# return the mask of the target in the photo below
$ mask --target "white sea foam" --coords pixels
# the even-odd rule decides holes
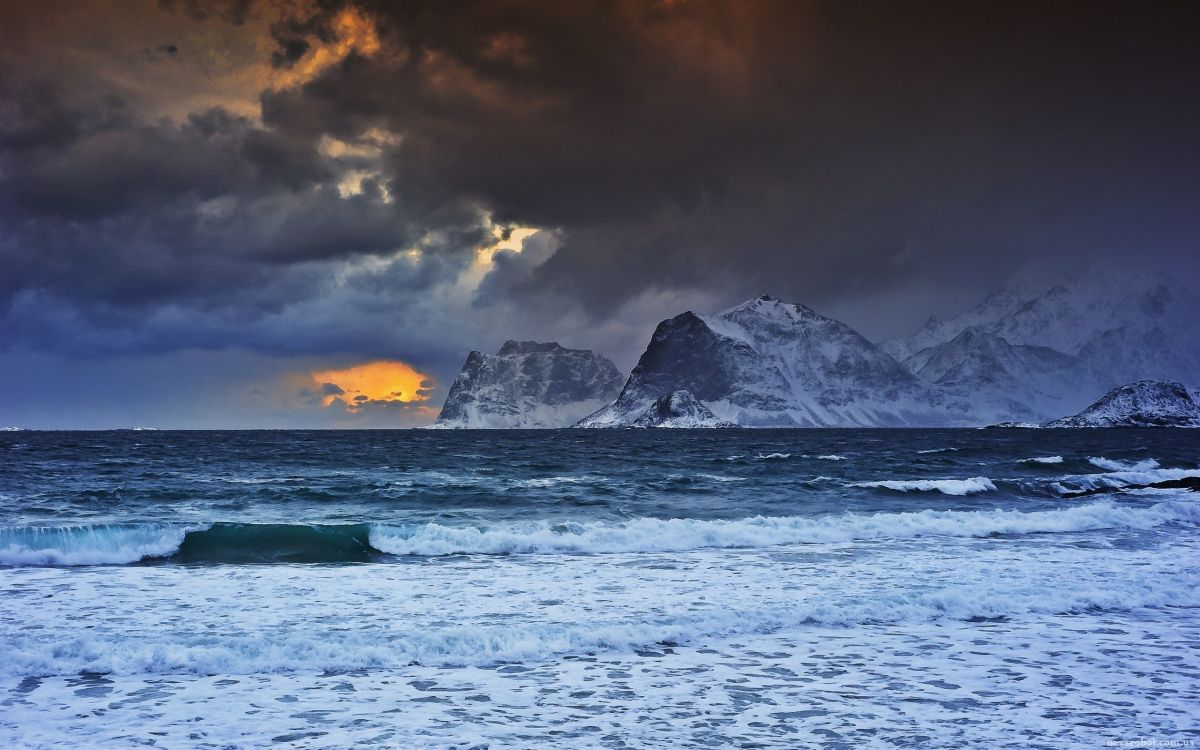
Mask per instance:
[[[70,566],[126,564],[149,558],[169,556],[177,550],[188,532],[204,527],[161,524],[59,527],[12,527],[0,529],[0,565],[33,566]]]
[[[1131,462],[1112,460],[1102,457],[1091,457],[1087,460],[1092,464],[1100,468],[1110,471],[1146,471],[1159,468],[1159,463],[1154,459],[1147,459],[1139,461]]]
[[[952,452],[960,450],[955,447],[944,447],[946,448],[941,448],[921,450],[916,451],[919,454],[934,454],[946,452]]]
[[[918,491],[923,492],[937,491],[949,495],[959,496],[996,490],[994,483],[988,477],[975,477],[966,479],[949,479],[889,480],[851,483],[851,487],[874,488],[879,488],[902,492]]]
[[[474,528],[428,524],[405,526],[374,526],[370,534],[370,545],[381,551],[398,555],[444,555],[466,553],[484,554],[661,552],[711,548],[735,548],[880,539],[898,539],[930,536],[983,537],[999,534],[1074,532],[1111,528],[1146,529],[1173,522],[1200,523],[1200,505],[1175,499],[1141,509],[1104,501],[1058,510],[1024,512],[1000,510],[976,511],[934,511],[845,515],[821,517],[757,517],[735,520],[661,519],[641,518],[622,523],[579,523],[552,525],[545,522]]]
[[[704,639],[657,656],[611,651],[583,660],[567,659],[531,664],[524,671],[408,665],[394,672],[375,670],[257,674],[251,679],[232,679],[216,674],[158,676],[109,674],[102,679],[72,675],[39,679],[14,691],[0,724],[0,747],[129,747],[131,728],[163,747],[251,748],[302,745],[326,747],[449,749],[454,748],[599,749],[597,726],[610,737],[637,737],[638,747],[702,747],[750,745],[768,750],[795,750],[797,742],[785,707],[804,707],[803,728],[814,737],[841,735],[849,717],[874,748],[904,745],[922,734],[921,748],[952,750],[963,747],[1092,746],[1105,730],[1097,726],[1094,695],[1123,703],[1116,721],[1153,737],[1177,734],[1180,718],[1194,715],[1194,696],[1188,690],[1165,690],[1162,685],[1190,685],[1189,663],[1173,655],[1190,652],[1192,629],[1185,610],[1097,612],[1107,627],[1095,630],[1054,617],[1011,617],[1000,626],[948,621],[855,628],[814,627]],[[863,673],[888,690],[862,690]],[[1045,719],[1047,705],[1056,706],[1055,720]],[[680,720],[695,715],[703,705],[703,720]],[[1130,647],[1142,639],[1154,647]],[[736,741],[726,727],[737,727]]]
[[[74,674],[81,672],[179,674],[244,674],[405,667],[409,665],[480,665],[501,662],[539,662],[566,654],[624,652],[665,643],[688,644],[709,638],[770,633],[814,626],[848,627],[884,623],[914,623],[1167,606],[1200,607],[1200,574],[1194,569],[1159,578],[1142,576],[1123,585],[1097,585],[1095,580],[1047,586],[1027,577],[992,583],[945,583],[933,588],[874,589],[868,597],[831,593],[754,605],[752,598],[732,607],[663,608],[656,612],[624,609],[616,619],[556,622],[522,618],[513,622],[438,620],[435,626],[414,626],[402,622],[341,630],[296,628],[272,629],[267,622],[218,634],[175,629],[146,632],[143,637],[112,640],[96,633],[74,631],[49,640],[36,633],[11,637],[5,644],[0,674],[24,676]]]
[[[1063,456],[1054,456],[1034,457],[1023,459],[1022,463],[1032,463],[1048,465],[1055,464],[1059,464],[1063,463]]]
[[[791,453],[772,452],[774,453],[764,454],[761,453],[757,455],[757,459],[761,460],[784,459],[791,458]]]
[[[841,461],[847,460],[845,456],[834,454],[827,454],[825,455],[819,455],[815,457],[822,460]]]

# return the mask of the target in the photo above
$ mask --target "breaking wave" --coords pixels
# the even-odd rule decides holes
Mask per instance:
[[[1064,495],[1097,490],[1119,490],[1126,488],[1151,487],[1162,483],[1195,478],[1200,478],[1200,469],[1170,469],[1156,468],[1150,469],[1128,470],[1094,474],[1072,475],[1060,478],[1053,486],[1058,493]]]
[[[817,517],[758,517],[736,520],[657,519],[643,518],[620,524],[591,523],[553,525],[546,523],[475,528],[427,524],[408,526],[379,526],[372,528],[371,544],[379,550],[398,555],[557,553],[663,552],[705,548],[759,547],[792,544],[842,542],[860,540],[913,538],[926,536],[983,537],[1004,534],[1075,532],[1111,528],[1147,529],[1173,522],[1200,523],[1200,505],[1181,501],[1167,501],[1143,508],[1118,505],[1105,501],[1058,510],[1025,512],[1000,510],[980,511],[924,511]]]
[[[938,491],[944,494],[959,496],[996,490],[994,483],[988,477],[975,477],[966,479],[953,479],[889,480],[851,483],[852,487],[884,489],[901,492],[909,492],[913,491],[926,492]]]
[[[192,527],[164,524],[119,525],[48,527],[17,527],[0,529],[0,565],[21,566],[60,566],[126,564],[144,559],[169,556],[178,550]]]
[[[1023,458],[1022,463],[1030,463],[1048,465],[1062,464],[1064,460],[1062,456],[1056,456],[1035,457],[1024,459]]]
[[[1109,471],[1119,472],[1126,471],[1147,471],[1159,468],[1159,463],[1154,459],[1149,459],[1133,462],[1127,462],[1115,460],[1111,460],[1103,457],[1089,457],[1088,462],[1099,468]]]
[[[0,566],[67,566],[129,564],[152,559],[183,564],[339,563],[377,561],[393,556],[436,556],[456,554],[590,554],[682,551],[709,548],[742,548],[935,536],[960,537],[1076,532],[1104,529],[1148,529],[1170,523],[1200,524],[1200,504],[1174,498],[1144,508],[1101,501],[1063,509],[1024,512],[1011,510],[925,511],[827,516],[787,516],[718,520],[638,518],[621,523],[598,522],[553,524],[547,521],[475,527],[416,524],[287,525],[283,524],[215,524],[203,528],[159,524],[12,528],[0,529]]]

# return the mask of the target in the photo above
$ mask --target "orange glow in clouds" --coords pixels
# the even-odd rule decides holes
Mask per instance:
[[[323,392],[322,404],[329,407],[339,400],[343,402],[347,411],[355,413],[363,406],[372,403],[401,402],[416,402],[429,400],[433,379],[401,361],[380,360],[338,370],[317,371],[310,374],[311,382]]]
[[[373,21],[357,8],[350,6],[341,11],[333,21],[332,25],[335,39],[323,43],[318,40],[303,57],[288,69],[273,72],[273,84],[275,88],[287,88],[299,85],[310,80],[326,69],[342,61],[352,52],[369,57],[379,52],[382,46]]]

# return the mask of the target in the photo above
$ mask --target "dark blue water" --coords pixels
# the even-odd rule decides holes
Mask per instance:
[[[259,747],[270,743],[306,747],[845,747],[867,738],[877,745],[1027,747],[1189,737],[1200,695],[1200,430],[935,430],[419,431],[0,432],[0,742],[8,746]]]
[[[410,522],[481,523],[527,519],[618,520],[641,516],[709,519],[895,509],[913,504],[948,509],[1053,507],[1061,501],[1053,482],[1060,477],[1101,472],[1090,456],[1131,463],[1152,458],[1163,468],[1195,468],[1200,452],[1200,432],[1178,430],[756,430],[718,431],[410,431],[60,432],[0,433],[0,519],[12,525],[170,521],[304,523]],[[857,486],[870,481],[988,477],[997,487],[983,496],[900,492]],[[1062,464],[1037,464],[1023,459],[1061,455]]]

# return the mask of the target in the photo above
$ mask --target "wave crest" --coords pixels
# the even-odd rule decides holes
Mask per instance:
[[[975,477],[966,479],[931,479],[909,480],[888,480],[851,483],[852,487],[884,489],[901,492],[919,491],[924,492],[936,491],[949,495],[959,496],[997,490],[994,484],[988,477]]]
[[[1147,459],[1139,461],[1125,461],[1113,460],[1102,457],[1089,457],[1088,461],[1093,465],[1105,470],[1114,472],[1133,471],[1148,471],[1160,468],[1157,460],[1153,459]]]
[[[735,520],[664,519],[642,518],[619,524],[590,523],[558,524],[540,523],[479,528],[442,526],[438,524],[372,527],[370,538],[372,546],[389,554],[426,556],[471,553],[487,554],[665,552],[707,548],[763,547],[792,544],[845,542],[862,540],[915,538],[926,536],[974,537],[1011,534],[1078,532],[1109,528],[1147,529],[1173,522],[1200,523],[1200,505],[1181,501],[1166,501],[1150,507],[1135,508],[1105,501],[1063,509],[1027,512],[998,510],[980,511],[925,511],[818,517],[757,517]]]
[[[163,524],[126,525],[113,525],[50,527],[20,527],[0,528],[0,565],[23,566],[70,566],[127,564],[150,558],[166,557],[176,553],[188,533],[201,527]]]

